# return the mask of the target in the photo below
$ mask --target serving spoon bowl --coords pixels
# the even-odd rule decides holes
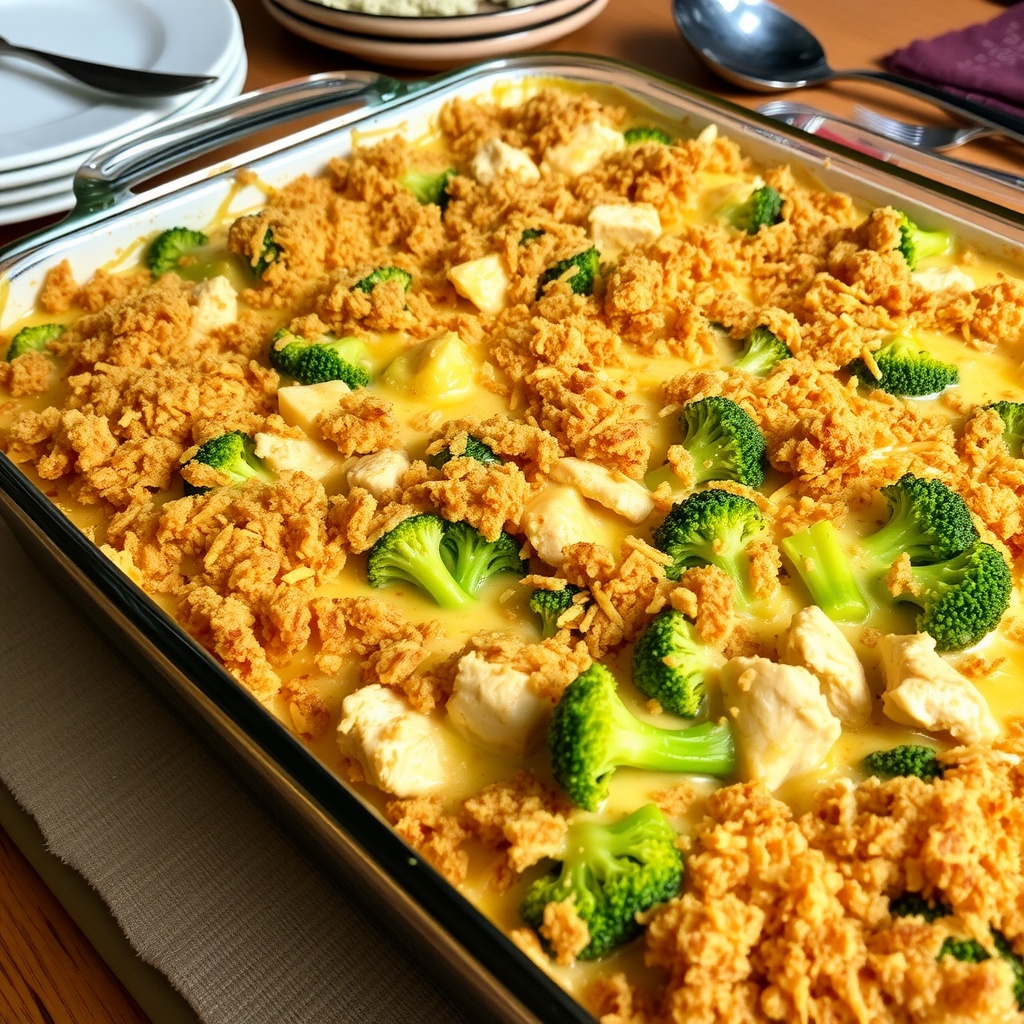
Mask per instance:
[[[730,82],[757,91],[787,90],[823,84],[836,79],[862,79],[897,88],[918,98],[930,101],[952,114],[988,128],[999,134],[1024,144],[1024,119],[953,95],[936,87],[885,71],[868,69],[835,70],[828,64],[824,50],[815,36],[796,20],[767,0],[673,0],[673,12],[676,24],[683,37],[711,69]]]

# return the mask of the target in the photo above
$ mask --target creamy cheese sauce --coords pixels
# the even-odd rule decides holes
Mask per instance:
[[[465,344],[465,360],[455,362],[438,378],[416,382],[414,366],[388,376],[384,370],[420,343],[399,332],[379,332],[372,345],[373,393],[391,402],[409,458],[422,458],[441,421],[466,417],[484,418],[508,412],[506,398],[487,387],[488,341]],[[439,664],[482,631],[513,632],[532,642],[540,641],[539,625],[526,603],[530,592],[511,577],[500,575],[486,584],[478,601],[466,610],[445,611],[413,586],[395,584],[384,595],[409,623],[442,622],[444,635],[424,667]],[[865,667],[875,700],[871,723],[862,729],[846,728],[819,769],[787,781],[778,793],[798,811],[809,806],[817,789],[837,777],[857,778],[865,753],[904,742],[952,743],[948,736],[928,737],[893,722],[883,715],[879,697],[884,688],[876,653],[862,625],[842,627]],[[963,408],[1005,399],[1021,401],[1020,354],[969,347],[959,338],[934,332],[918,333],[918,341],[938,358],[958,365],[962,383],[952,392],[918,402],[956,425],[963,421]],[[467,740],[452,727],[440,708],[432,715],[446,772],[445,803],[453,808],[486,785],[527,767],[544,779],[551,776],[543,748],[520,760],[497,754]],[[646,356],[626,344],[621,367],[606,367],[607,377],[631,382],[648,415],[653,469],[662,464],[667,448],[682,441],[675,411],[662,415],[661,385],[693,367],[693,363],[677,355]],[[313,646],[278,669],[283,682],[303,676],[330,713],[332,727],[308,743],[313,752],[343,779],[346,773],[333,729],[341,715],[341,700],[359,686],[359,665],[353,662],[333,677],[316,672]],[[1024,674],[1024,650],[1003,631],[995,631],[970,653],[983,655],[990,667],[986,674],[971,677],[998,720],[1004,722],[1022,711],[1018,682]],[[510,931],[520,926],[517,909],[528,882],[551,863],[530,870],[506,892],[496,890],[492,873],[494,854],[470,842],[470,870],[461,890],[500,926]],[[678,775],[622,768],[615,773],[602,815],[615,819],[681,781]],[[772,648],[787,628],[793,613],[808,601],[800,585],[785,574],[779,593],[740,621]],[[596,975],[622,968],[641,985],[647,976],[640,944],[636,943],[599,963],[549,968],[564,986],[579,996]],[[749,189],[749,178],[717,173],[704,175],[699,200],[675,222],[662,224],[666,234],[711,220],[727,195]],[[616,551],[629,534],[650,541],[659,513],[637,527],[589,499],[593,541]],[[97,543],[105,543],[106,512],[99,507],[76,504],[62,482],[42,481],[26,466],[26,471],[69,517]],[[620,679],[622,696],[637,716],[664,727],[683,727],[686,721],[651,711],[630,680],[631,643],[624,644],[605,659]],[[342,572],[317,590],[322,597],[380,597],[365,581],[366,554],[350,554]],[[26,409],[40,410],[63,403],[65,383],[57,380],[47,393],[0,402],[0,438]],[[961,254],[932,261],[935,266],[962,265],[979,287],[994,281],[1007,268],[981,254]],[[914,611],[874,611],[866,624],[880,633],[914,633]],[[885,504],[880,500],[870,512],[852,513],[843,530],[848,545],[885,519]],[[701,368],[730,365],[739,343],[722,339],[718,358],[707,357]],[[761,492],[776,499],[785,493],[788,477],[772,470]],[[77,318],[75,311],[56,318],[34,310],[12,327]],[[673,824],[685,834],[701,814],[700,798]],[[279,697],[267,706],[290,729],[294,724],[286,699]],[[353,784],[378,808],[389,798],[368,784]],[[272,327],[288,320],[285,311],[250,312]],[[342,491],[346,462],[341,459],[327,489]],[[725,283],[742,298],[751,299],[749,282],[731,280]],[[727,711],[713,689],[709,714],[714,719]],[[708,795],[719,783],[696,778],[697,794]],[[167,594],[154,595],[172,613],[175,604]],[[1019,592],[1013,596],[1008,619],[1019,613]],[[474,316],[474,306],[458,299],[461,313]]]

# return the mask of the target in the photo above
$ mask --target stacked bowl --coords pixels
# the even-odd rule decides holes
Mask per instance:
[[[538,0],[517,5],[496,3],[491,0],[427,0],[262,0],[268,13],[287,29],[308,40],[378,64],[426,70],[438,70],[542,47],[586,25],[602,11],[609,0]],[[460,13],[439,14],[446,6]]]

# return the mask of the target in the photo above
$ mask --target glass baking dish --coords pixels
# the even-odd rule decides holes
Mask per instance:
[[[934,184],[924,176],[939,169],[938,161],[911,151],[907,161],[922,173],[916,174],[821,141],[693,89],[615,62],[591,57],[538,55],[494,62],[415,85],[360,74],[319,76],[251,95],[194,118],[184,118],[132,138],[89,159],[75,183],[79,203],[65,222],[14,244],[0,255],[1,329],[32,310],[46,269],[67,258],[77,278],[125,259],[140,238],[172,223],[228,219],[259,206],[263,192],[236,182],[236,168],[250,167],[261,182],[272,185],[324,169],[331,156],[345,155],[355,139],[400,130],[414,137],[428,130],[441,105],[457,96],[512,95],[539,79],[566,81],[578,88],[617,89],[679,125],[680,134],[692,135],[714,122],[756,160],[798,164],[828,187],[848,192],[867,205],[895,205],[914,216],[929,213],[978,248],[1001,260],[1021,260],[1024,253],[1024,217],[971,196],[972,178],[965,170],[958,188]],[[379,814],[314,758],[303,745],[101,553],[6,457],[0,454],[0,512],[46,571],[75,596],[100,628],[118,640],[163,693],[278,814],[290,831],[342,880],[366,894],[377,912],[417,938],[420,952],[454,982],[459,998],[498,1021],[549,1024],[590,1021],[591,1016],[395,835]],[[336,106],[340,101],[358,105],[355,110],[218,166],[135,196],[128,189],[142,179],[243,133],[293,115]]]

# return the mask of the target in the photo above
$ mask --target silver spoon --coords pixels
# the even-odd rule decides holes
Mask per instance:
[[[96,89],[124,95],[160,97],[193,91],[216,80],[214,77],[177,75],[123,68],[86,61],[15,45],[0,36],[0,56],[6,55],[23,58],[57,68],[66,74]]]
[[[680,33],[710,68],[734,84],[760,91],[784,90],[822,84],[838,78],[859,78],[891,86],[931,102],[956,115],[992,129],[1002,135],[1024,143],[1024,119],[950,94],[935,87],[883,71],[863,69],[836,71],[828,65],[822,46],[808,30],[767,0],[673,0],[674,17]]]

